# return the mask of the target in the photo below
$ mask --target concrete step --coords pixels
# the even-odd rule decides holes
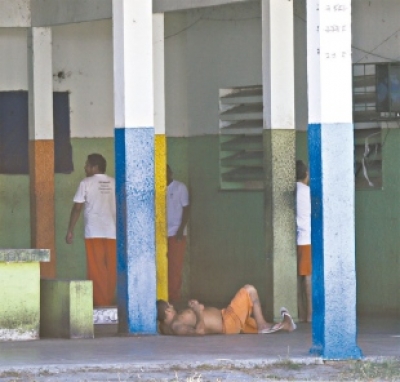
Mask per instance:
[[[118,324],[118,311],[116,306],[111,306],[107,307],[94,307],[93,310],[93,323],[96,324]]]

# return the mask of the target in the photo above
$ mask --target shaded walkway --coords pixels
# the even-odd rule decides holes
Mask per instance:
[[[96,326],[96,338],[87,340],[69,340],[49,339],[19,342],[5,342],[0,344],[0,371],[9,370],[21,370],[32,368],[41,368],[61,366],[66,368],[71,367],[127,365],[141,367],[160,367],[173,364],[182,365],[215,364],[231,361],[239,363],[244,362],[270,362],[289,359],[298,362],[315,362],[315,358],[308,353],[311,346],[311,333],[310,326],[306,324],[299,324],[298,330],[292,333],[279,333],[268,335],[244,335],[193,337],[176,337],[164,336],[122,337],[114,335],[115,327]],[[359,336],[358,343],[366,358],[385,357],[400,357],[400,319],[361,319],[359,323]]]

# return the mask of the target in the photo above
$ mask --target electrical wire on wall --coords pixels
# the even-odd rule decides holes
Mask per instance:
[[[214,18],[210,17],[214,10],[215,9],[211,8],[208,13],[207,10],[202,12],[201,16],[196,19],[196,20],[177,32],[170,35],[165,36],[165,40],[176,36],[192,28],[193,27],[202,20],[205,20],[221,22],[229,22],[246,21],[250,20],[259,19],[261,20],[261,16],[250,17],[238,18]]]

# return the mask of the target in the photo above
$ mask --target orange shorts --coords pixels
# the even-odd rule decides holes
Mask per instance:
[[[312,269],[311,254],[311,245],[298,245],[297,248],[297,255],[298,275],[301,276],[310,276],[311,274]]]
[[[223,330],[224,334],[253,333],[257,333],[258,331],[256,321],[251,316],[253,308],[253,304],[249,295],[246,289],[241,288],[237,293],[227,308],[222,310]]]

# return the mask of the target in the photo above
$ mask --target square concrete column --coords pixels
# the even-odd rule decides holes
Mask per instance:
[[[117,219],[117,262],[118,278],[117,295],[119,326],[120,333],[131,334],[156,334],[156,268],[155,223],[154,115],[152,15],[152,1],[113,0],[113,34],[114,80],[115,144]]]
[[[280,307],[285,306],[297,318],[297,294],[295,216],[294,194],[295,186],[295,153],[294,90],[294,57],[293,34],[293,5],[292,1],[270,0],[262,0],[262,38],[263,60],[264,144],[265,194],[264,202],[265,210],[266,266],[266,275],[268,279],[268,287],[267,314],[270,318],[279,316]]]
[[[310,181],[312,205],[312,238],[313,272],[312,276],[313,294],[313,318],[312,325],[313,345],[311,352],[328,359],[337,359],[360,358],[362,354],[356,343],[357,330],[356,319],[355,225],[354,198],[354,152],[352,112],[352,71],[351,48],[351,0],[343,0],[334,2],[327,0],[307,0],[307,25],[308,95],[309,115],[308,138],[310,169]]]
[[[30,179],[31,242],[32,248],[49,248],[51,253],[50,262],[41,263],[41,276],[51,278],[56,277],[55,228],[54,185],[54,149],[53,126],[52,41],[51,28],[32,27],[28,29],[28,59],[29,107],[29,157]]]

